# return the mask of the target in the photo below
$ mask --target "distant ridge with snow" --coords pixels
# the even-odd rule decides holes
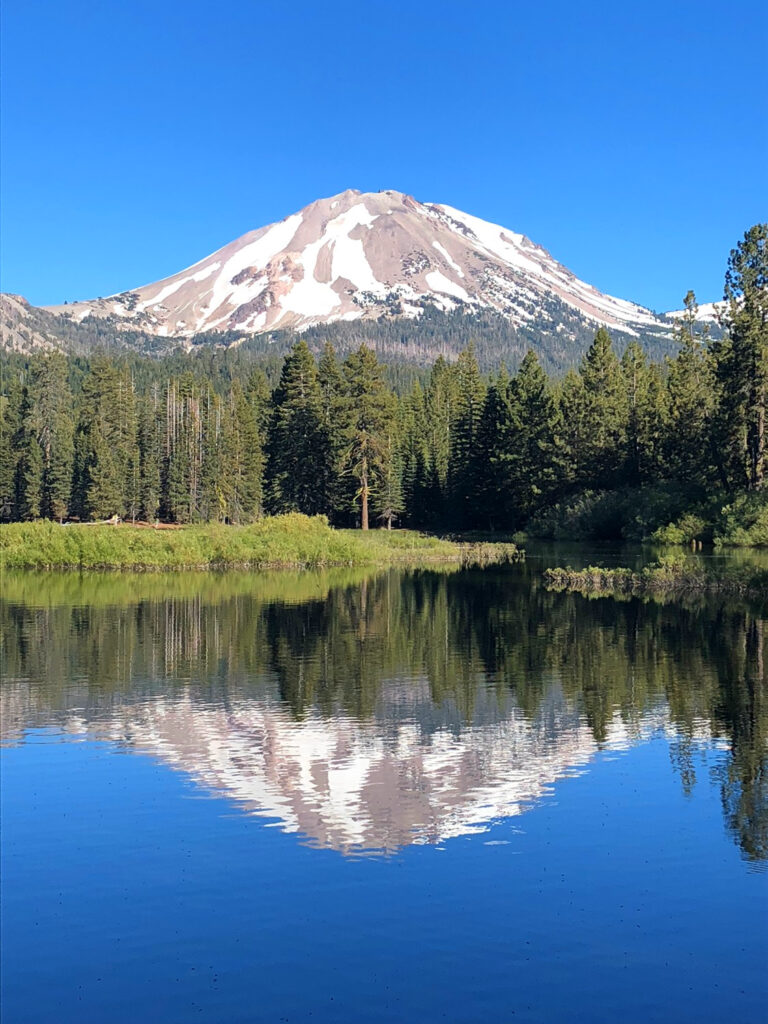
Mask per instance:
[[[110,329],[118,344],[121,334],[133,332],[189,347],[199,335],[260,335],[283,331],[298,332],[329,325],[358,325],[369,337],[371,322],[416,321],[435,314],[494,318],[534,347],[551,339],[562,349],[581,349],[598,326],[657,346],[669,343],[674,318],[602,292],[580,280],[542,248],[523,235],[443,204],[423,203],[395,190],[367,193],[351,190],[317,201],[281,221],[250,232],[184,270],[166,279],[104,298],[34,310],[17,297],[4,297],[3,323],[16,324],[25,319],[38,347],[56,343],[57,326],[71,333],[84,322],[101,321],[100,333]],[[25,348],[24,338],[10,331],[4,347]],[[29,326],[37,313],[37,326]]]

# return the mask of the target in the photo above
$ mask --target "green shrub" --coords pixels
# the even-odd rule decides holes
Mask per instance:
[[[768,546],[768,491],[754,493],[741,495],[731,503],[722,508],[714,533],[714,541],[716,545],[751,546]]]
[[[705,521],[702,516],[691,513],[686,513],[675,522],[670,522],[665,526],[656,528],[651,537],[655,542],[665,544],[681,544],[690,545],[693,540],[701,541],[710,540],[712,536],[712,524]]]
[[[689,489],[673,483],[664,486],[627,488],[610,491],[582,491],[568,499],[539,513],[527,524],[526,531],[531,536],[555,539],[640,541],[651,538],[656,531],[682,516],[692,514],[690,510],[701,499]]]

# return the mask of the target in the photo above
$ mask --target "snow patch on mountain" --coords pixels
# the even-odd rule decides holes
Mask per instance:
[[[212,275],[220,266],[220,262],[214,262],[194,274],[191,274],[178,280],[173,281],[167,285],[157,294],[151,299],[137,305],[137,310],[142,313],[148,304],[157,305],[161,304],[182,286],[189,282],[198,282],[204,280]],[[115,308],[116,312],[119,308],[116,304]]]
[[[447,251],[436,239],[432,244],[435,249],[441,254],[446,261],[457,273],[460,277],[464,278],[464,273],[460,266],[453,260]]]
[[[704,303],[697,308],[696,320],[707,323],[719,323],[719,319],[725,311],[727,307],[727,303],[723,302]],[[679,319],[685,316],[687,311],[683,309],[667,312],[667,316],[674,319]]]
[[[603,294],[574,275],[524,235],[443,204],[423,204],[399,192],[363,193],[352,190],[318,201],[279,222],[247,234],[176,275],[142,288],[89,302],[51,308],[50,312],[79,321],[88,316],[111,317],[114,323],[162,336],[233,330],[252,333],[288,328],[299,330],[315,324],[396,316],[418,317],[431,305],[449,311],[460,305],[466,312],[494,311],[518,326],[555,330],[563,307],[584,327],[606,326],[635,337],[642,332],[670,333],[670,321],[639,305]]]
[[[439,271],[432,271],[425,275],[425,280],[431,290],[435,292],[448,294],[460,299],[465,302],[470,302],[470,297],[466,291],[459,285],[451,281]]]

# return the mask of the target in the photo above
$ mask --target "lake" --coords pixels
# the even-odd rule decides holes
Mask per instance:
[[[478,569],[338,570],[321,573],[114,575],[4,573],[0,603],[2,748],[2,1024],[25,1022],[468,1022],[764,1022],[768,1003],[768,696],[764,648],[768,603],[696,596],[664,602],[548,592],[540,578],[546,564],[641,564],[647,552],[585,549],[541,545],[520,565]]]

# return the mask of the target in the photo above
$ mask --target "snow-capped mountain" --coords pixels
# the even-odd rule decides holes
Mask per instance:
[[[419,318],[427,307],[444,311],[489,312],[499,314],[515,328],[551,333],[603,325],[627,335],[667,337],[671,323],[642,306],[604,294],[579,279],[527,237],[442,204],[423,203],[396,191],[365,193],[349,190],[331,198],[321,199],[279,222],[248,233],[185,270],[161,281],[105,298],[50,308],[50,312],[78,324],[88,317],[107,318],[116,326],[164,337],[190,337],[201,333],[235,331],[254,334],[284,329],[302,330],[317,324],[399,317]]]

